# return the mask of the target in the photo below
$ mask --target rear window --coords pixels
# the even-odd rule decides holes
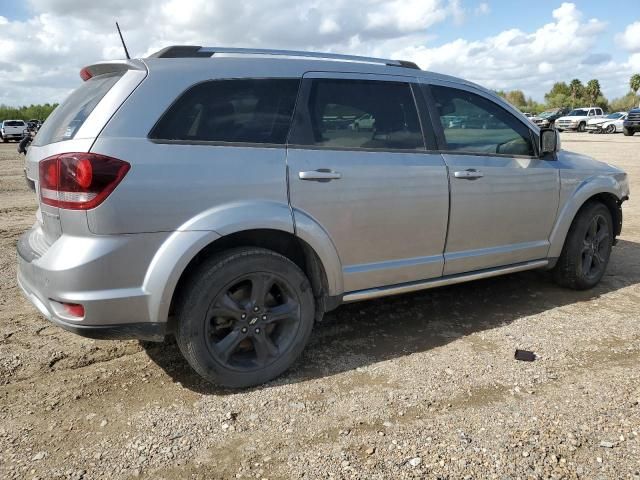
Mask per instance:
[[[6,127],[16,127],[25,126],[25,123],[22,121],[6,121],[2,124]]]
[[[34,140],[34,145],[43,145],[72,139],[94,109],[102,99],[124,74],[124,72],[96,76],[85,82],[78,88],[61,104],[56,108],[44,123]]]
[[[192,142],[204,141],[209,142],[253,143],[266,144],[284,144],[287,136],[299,85],[299,79],[239,79],[209,81],[195,85],[187,91],[165,112],[149,135],[150,139]]]

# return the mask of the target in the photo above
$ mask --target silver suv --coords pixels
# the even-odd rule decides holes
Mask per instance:
[[[180,46],[164,49],[149,58],[93,64],[80,71],[85,82],[48,118],[27,153],[26,174],[36,190],[40,205],[35,224],[18,243],[18,281],[28,298],[50,320],[68,330],[94,338],[134,338],[159,341],[171,332],[188,362],[206,379],[229,387],[249,386],[270,380],[287,369],[302,352],[316,320],[341,304],[532,269],[552,269],[559,284],[580,290],[595,286],[603,275],[622,223],[621,204],[629,195],[626,173],[609,165],[560,149],[556,131],[540,129],[493,92],[461,79],[422,71],[411,62],[304,52],[225,49]],[[352,128],[364,116],[372,119],[368,128]]]

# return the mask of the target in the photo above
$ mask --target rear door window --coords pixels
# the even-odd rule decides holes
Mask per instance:
[[[94,109],[102,99],[124,74],[124,72],[118,72],[94,77],[86,81],[78,88],[61,104],[56,108],[44,123],[34,140],[34,145],[43,145],[73,139],[80,128]]]
[[[300,81],[299,79],[239,79],[209,81],[195,85],[178,98],[159,120],[149,135],[150,139],[189,142],[219,142],[273,144],[283,145],[286,141]]]
[[[388,81],[343,79],[314,79],[306,80],[309,91],[307,105],[303,105],[297,110],[294,130],[289,141],[293,145],[303,145],[339,149],[425,150],[425,148],[415,103],[409,83]]]

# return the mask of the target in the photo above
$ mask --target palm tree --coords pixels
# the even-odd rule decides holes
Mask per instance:
[[[638,73],[631,76],[629,84],[631,89],[634,93],[635,97],[636,96],[639,89],[640,91],[640,73],[639,75]]]
[[[601,90],[599,82],[596,78],[591,80],[589,80],[586,86],[585,91],[588,97],[590,102],[590,106],[594,105],[597,99],[601,94]]]
[[[572,103],[572,108],[576,108],[575,107],[576,98],[582,96],[583,86],[580,80],[578,79],[574,79],[570,82],[569,87],[569,89],[571,97]]]

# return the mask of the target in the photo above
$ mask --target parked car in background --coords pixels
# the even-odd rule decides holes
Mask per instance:
[[[26,123],[22,120],[4,120],[0,129],[0,139],[5,143],[11,140],[19,140],[23,137],[27,127]]]
[[[623,123],[623,132],[625,136],[633,136],[635,133],[640,131],[640,108],[629,110],[627,118]]]
[[[603,110],[599,107],[584,107],[571,110],[566,116],[558,118],[555,123],[556,128],[560,131],[569,130],[574,130],[580,132],[584,132],[586,129],[587,121],[591,119],[604,117]]]
[[[27,122],[27,127],[29,131],[33,132],[37,132],[42,124],[42,121],[41,121],[37,119],[32,119],[28,121]]]
[[[543,112],[539,115],[533,118],[532,121],[537,125],[542,128],[549,128],[554,126],[555,121],[559,118],[568,114],[572,110],[568,108],[557,108],[555,109],[551,109]]]
[[[82,335],[101,338],[135,338],[162,341],[167,334],[175,335],[179,349],[195,371],[213,383],[242,388],[265,382],[284,372],[300,356],[316,322],[338,305],[527,270],[548,269],[560,285],[575,289],[591,289],[602,279],[622,223],[621,205],[629,196],[628,176],[621,170],[583,155],[561,150],[558,131],[538,128],[499,95],[469,81],[423,71],[411,62],[320,53],[180,46],[167,48],[147,58],[105,62],[82,68],[83,83],[51,114],[28,149],[25,170],[40,204],[35,223],[18,241],[18,282],[28,299],[53,323]],[[357,118],[366,113],[376,122],[374,132],[332,127],[336,116]],[[466,117],[468,128],[446,128],[443,116]]]
[[[364,114],[354,120],[350,125],[350,129],[357,131],[362,130],[373,130],[375,127],[375,118],[370,114]]]
[[[626,112],[615,112],[601,118],[594,118],[587,121],[586,130],[590,133],[607,133],[609,134],[623,131],[623,123],[629,114]]]

